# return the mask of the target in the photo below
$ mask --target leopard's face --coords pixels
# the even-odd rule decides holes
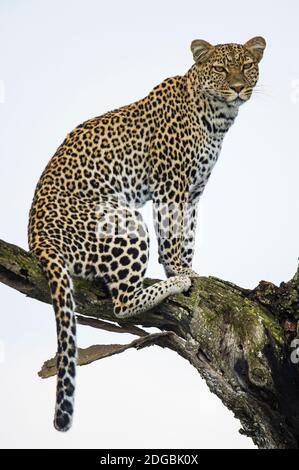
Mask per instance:
[[[259,61],[261,60],[266,43],[262,37],[254,38],[243,45],[237,44],[228,44],[213,46],[204,41],[198,40],[193,41],[191,47],[196,63],[196,67],[198,75],[198,87],[200,92],[204,92],[209,95],[221,101],[237,106],[247,101],[251,96],[258,79],[259,73]]]
[[[221,45],[215,47],[213,53],[210,58],[206,63],[199,67],[199,76],[202,82],[202,88],[212,95],[222,100],[230,103],[234,102],[237,104],[247,101],[251,96],[253,89],[257,82],[259,73],[257,63],[243,45]]]

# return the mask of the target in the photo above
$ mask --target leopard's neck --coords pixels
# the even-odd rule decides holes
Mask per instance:
[[[234,122],[239,110],[239,106],[234,104],[228,103],[213,96],[202,88],[194,68],[192,67],[185,76],[185,81],[188,95],[193,111],[197,117],[200,125],[206,127],[210,133],[224,135],[229,129]]]

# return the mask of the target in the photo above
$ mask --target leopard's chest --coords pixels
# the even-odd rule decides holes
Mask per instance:
[[[200,141],[194,150],[195,157],[192,161],[190,170],[189,185],[189,192],[192,199],[199,197],[202,193],[220,154],[223,140],[223,136],[209,134]]]
[[[195,112],[192,113],[192,119],[194,123],[193,127],[194,131],[191,139],[193,142],[193,157],[191,163],[189,182],[189,187],[190,199],[195,200],[201,195],[220,154],[224,137],[234,121],[236,114],[236,109],[227,109],[224,105],[212,102],[205,102],[205,107],[201,101],[195,108]]]

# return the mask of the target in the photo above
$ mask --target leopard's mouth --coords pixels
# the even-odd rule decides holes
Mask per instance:
[[[251,94],[235,93],[234,94],[230,94],[225,97],[225,101],[230,104],[237,106],[242,104],[249,100]]]
[[[203,90],[212,97],[218,100],[231,105],[238,106],[248,101],[251,96],[252,92],[253,91],[249,89],[247,90],[243,90],[239,93],[235,92],[232,92],[232,90],[226,90],[208,89]]]
[[[243,103],[248,100],[248,98],[242,94],[237,94],[239,93],[232,95],[231,99],[228,100],[228,101],[236,103]]]

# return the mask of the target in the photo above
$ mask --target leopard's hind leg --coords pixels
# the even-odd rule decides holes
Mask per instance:
[[[100,263],[98,267],[100,275],[104,277],[110,289],[114,306],[114,313],[119,318],[126,318],[150,309],[172,294],[180,293],[189,289],[191,281],[188,275],[178,275],[145,288],[143,282],[148,263],[149,249],[149,239],[148,230],[145,223],[142,218],[141,214],[136,210],[127,208],[124,211],[117,208],[110,207],[109,214],[115,216],[110,220],[118,220],[118,227],[113,227],[118,229],[116,236],[110,238],[103,236],[101,247],[102,254]]]
[[[191,285],[191,281],[189,277],[184,275],[178,275],[164,281],[161,281],[151,286],[144,288],[140,283],[140,287],[136,287],[129,293],[121,293],[118,289],[121,283],[114,283],[113,289],[117,290],[117,294],[113,296],[114,310],[115,315],[119,318],[127,318],[148,310],[157,305],[170,295],[180,293],[188,290]]]

